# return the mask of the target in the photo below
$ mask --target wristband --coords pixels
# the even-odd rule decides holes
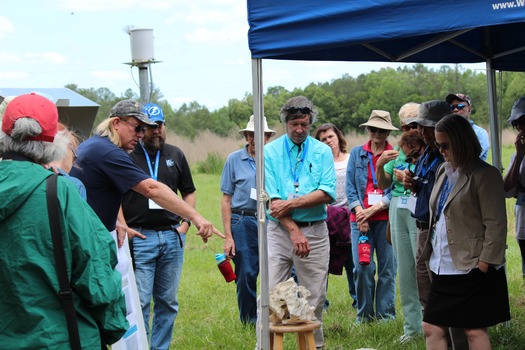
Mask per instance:
[[[191,228],[191,221],[188,219],[183,218],[181,221],[183,223],[187,223],[189,228],[190,226]]]

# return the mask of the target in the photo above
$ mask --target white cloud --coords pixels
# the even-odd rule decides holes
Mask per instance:
[[[30,52],[23,55],[27,59],[28,63],[53,64],[62,64],[66,63],[66,58],[62,55],[58,53],[54,52]]]
[[[193,43],[204,44],[208,44],[216,46],[227,46],[241,42],[246,40],[246,31],[239,30],[238,28],[227,28],[216,30],[200,27],[193,31],[185,34],[184,37],[188,42]]]
[[[180,0],[177,1],[173,0],[158,0],[146,2],[142,0],[113,0],[109,1],[105,0],[92,0],[88,1],[68,0],[60,0],[60,7],[68,11],[103,12],[108,12],[118,10],[135,10],[139,9],[146,10],[163,10],[180,7],[185,3]]]
[[[14,53],[12,53],[0,52],[0,63],[1,61],[3,65],[7,64],[16,63],[20,63],[21,59],[19,55]]]
[[[8,18],[0,16],[0,38],[2,38],[15,31],[14,27],[10,20]]]
[[[97,71],[91,71],[90,74],[94,78],[107,81],[124,80],[128,81],[130,78],[130,73],[126,71],[122,70],[117,70],[103,71],[99,70]]]
[[[0,71],[0,83],[2,83],[2,85],[6,85],[1,81],[5,81],[10,85],[12,85],[13,81],[22,80],[26,80],[29,76],[30,75],[26,72],[16,71]]]

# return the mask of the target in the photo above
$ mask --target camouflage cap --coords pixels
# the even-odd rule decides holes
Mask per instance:
[[[471,100],[468,96],[462,93],[454,93],[456,94],[451,94],[447,95],[446,100],[450,105],[453,100],[457,100],[465,102],[467,102],[470,107],[472,105]]]
[[[155,122],[151,121],[148,117],[143,111],[143,108],[139,102],[132,100],[123,100],[118,102],[115,106],[113,106],[110,112],[110,117],[125,117],[130,116],[135,118],[149,126],[155,127],[159,126]]]

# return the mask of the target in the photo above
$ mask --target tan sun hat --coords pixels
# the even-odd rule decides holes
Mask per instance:
[[[254,115],[252,115],[249,120],[245,129],[239,130],[239,133],[242,134],[246,131],[253,132],[255,131],[254,124]],[[272,137],[273,136],[277,133],[274,130],[270,129],[269,129],[266,117],[262,117],[264,118],[263,122],[264,128],[264,132],[267,133],[272,133]]]
[[[386,111],[380,110],[372,110],[371,114],[367,122],[359,125],[361,126],[369,127],[375,127],[380,129],[389,130],[400,130],[392,125],[390,113]]]

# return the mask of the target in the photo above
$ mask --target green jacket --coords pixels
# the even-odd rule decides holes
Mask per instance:
[[[53,174],[40,165],[25,161],[0,160],[0,289],[2,293],[0,300],[0,349],[69,349],[69,340],[64,311],[57,293],[59,288],[47,211],[45,187],[45,179]],[[129,326],[126,317],[125,302],[121,287],[121,275],[114,268],[117,262],[115,242],[90,207],[80,196],[73,184],[65,178],[58,177],[58,195],[60,210],[60,219],[67,269],[73,291],[79,331],[83,349],[100,349],[101,337],[109,345],[120,339]]]

